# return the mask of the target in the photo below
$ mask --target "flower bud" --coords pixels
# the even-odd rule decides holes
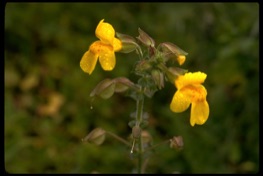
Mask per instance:
[[[177,150],[181,150],[183,148],[183,144],[184,145],[182,136],[175,136],[171,139],[170,140],[170,147]]]
[[[177,76],[182,75],[183,75],[188,72],[188,70],[177,67],[169,67],[168,70],[173,74]]]
[[[152,78],[159,89],[163,88],[164,86],[164,77],[163,73],[156,69],[155,69],[151,71]]]
[[[150,69],[152,66],[149,62],[150,61],[143,60],[141,61],[137,64],[135,69],[136,73],[141,73],[146,71]]]
[[[144,44],[147,46],[155,47],[153,46],[155,46],[155,42],[149,35],[139,28],[138,30],[139,34],[140,35],[136,38],[138,39]]]
[[[97,128],[93,130],[83,139],[82,140],[82,141],[86,141],[90,143],[93,143],[97,145],[101,145],[104,142],[106,133],[102,128]]]
[[[161,43],[158,47],[158,48],[160,47],[163,51],[165,55],[170,56],[171,54],[174,55],[173,58],[174,58],[175,55],[178,62],[180,66],[181,65],[185,62],[185,57],[188,53],[184,51],[180,48],[174,44],[169,42],[163,42],[165,43]]]
[[[100,96],[101,98],[106,99],[110,98],[114,93],[115,87],[115,82],[113,80],[109,79],[105,79],[99,83],[93,90],[90,94],[91,98],[92,97],[96,95]]]
[[[132,88],[137,89],[137,88],[132,81],[131,81],[125,77],[117,77],[119,78],[115,78],[114,81],[116,84],[115,88],[115,92],[123,92],[127,90],[128,88]]]

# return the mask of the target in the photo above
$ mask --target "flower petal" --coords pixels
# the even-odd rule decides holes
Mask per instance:
[[[110,48],[112,47],[108,47],[104,46],[99,55],[99,61],[102,67],[105,71],[110,71],[115,67],[116,61],[114,51]]]
[[[119,39],[115,38],[114,37],[113,43],[113,47],[114,51],[118,51],[121,50],[122,46],[122,43]]]
[[[80,66],[83,71],[89,73],[87,74],[91,74],[93,71],[96,65],[98,57],[98,54],[95,54],[89,50],[90,51],[85,52],[80,62]]]
[[[177,60],[180,66],[181,65],[184,63],[186,58],[185,55],[179,55],[178,57],[177,55]]]
[[[192,103],[191,112],[190,122],[191,126],[194,126],[196,124],[201,125],[205,123],[208,118],[209,114],[209,106],[206,100],[202,101],[200,101],[194,102]]]
[[[96,54],[100,55],[99,54],[105,45],[105,43],[104,45],[101,41],[97,40],[99,41],[96,41],[91,44],[89,49],[92,53]]]
[[[95,31],[95,34],[103,43],[113,45],[114,35],[115,37],[115,31],[111,24],[103,22],[104,20],[103,18],[99,23]]]
[[[203,85],[199,84],[201,85],[188,85],[180,89],[181,93],[183,93],[185,97],[188,97],[191,102],[202,101],[206,99],[207,93],[206,89]]]
[[[172,101],[170,105],[170,109],[174,112],[182,112],[186,110],[189,106],[190,105],[190,101],[188,97],[186,97],[179,89],[174,95]]]
[[[204,82],[207,76],[205,73],[199,72],[195,72],[193,73],[189,72],[184,75],[178,76],[178,77],[175,81],[175,87],[176,85],[177,89],[179,89],[187,85],[194,84],[200,84]]]

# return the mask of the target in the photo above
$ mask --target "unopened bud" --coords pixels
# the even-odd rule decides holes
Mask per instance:
[[[175,55],[178,62],[180,66],[181,65],[185,62],[185,57],[188,53],[184,51],[180,48],[174,44],[169,42],[165,42],[160,44],[160,47],[167,56],[168,54],[168,56],[172,54],[174,56],[172,57],[173,59]]]
[[[154,81],[158,88],[160,89],[164,87],[164,78],[163,73],[158,70],[155,69],[151,71],[151,74]]]
[[[144,72],[148,70],[152,67],[150,63],[148,61],[144,60],[140,61],[136,66],[135,71],[138,72]]]
[[[115,92],[123,92],[130,88],[135,88],[135,87],[134,83],[127,78],[125,77],[117,77],[119,78],[115,78],[114,81],[116,83],[115,88]]]
[[[169,67],[168,69],[173,75],[180,76],[178,75],[183,75],[188,72],[188,70],[177,67]]]
[[[138,30],[139,34],[139,36],[137,37],[141,42],[147,46],[155,47],[153,46],[155,46],[155,42],[149,35],[139,28]]]
[[[171,139],[170,140],[170,147],[174,149],[181,150],[183,148],[183,144],[184,145],[182,136],[175,136]]]
[[[87,141],[85,142],[93,143],[97,145],[101,145],[104,142],[106,133],[102,128],[97,128],[93,130],[83,139],[81,140],[83,141]]]
[[[91,98],[92,97],[96,95],[99,96],[104,99],[108,99],[109,98],[114,94],[115,88],[115,84],[114,80],[109,79],[105,79],[99,83],[93,90],[90,94]]]

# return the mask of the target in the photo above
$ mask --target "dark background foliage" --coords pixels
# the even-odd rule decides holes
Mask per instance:
[[[130,149],[110,137],[100,146],[80,142],[93,128],[100,127],[126,138],[130,135],[131,130],[128,125],[130,119],[129,115],[135,110],[135,102],[131,99],[120,94],[116,94],[108,100],[99,99],[91,100],[89,95],[93,88],[103,79],[124,76],[130,78],[134,78],[131,71],[138,56],[134,53],[126,54],[116,53],[117,63],[115,69],[110,72],[103,71],[99,63],[90,77],[79,68],[80,59],[91,43],[97,39],[94,34],[98,22],[102,19],[113,25],[116,31],[136,37],[139,27],[149,34],[158,44],[162,42],[171,42],[177,45],[189,53],[185,63],[182,67],[192,72],[199,71],[207,73],[207,78],[204,84],[208,92],[207,100],[210,106],[210,115],[208,120],[204,125],[191,127],[189,121],[190,110],[177,114],[170,111],[169,105],[176,88],[166,81],[165,88],[155,94],[152,99],[146,99],[144,108],[150,115],[148,129],[153,138],[153,143],[156,144],[175,135],[183,135],[184,143],[184,149],[178,152],[164,145],[156,149],[150,159],[146,171],[148,173],[254,173],[259,171],[259,4],[255,3],[7,3],[5,7],[4,27],[5,31],[4,102],[4,146],[5,168],[7,172],[14,173],[131,173],[134,169],[135,161],[130,158],[129,153]]]

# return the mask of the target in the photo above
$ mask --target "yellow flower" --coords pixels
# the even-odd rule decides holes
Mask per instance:
[[[115,35],[115,31],[111,24],[103,22],[104,20],[103,18],[99,23],[95,31],[95,34],[100,40],[94,42],[90,45],[89,50],[84,53],[80,62],[80,66],[83,71],[89,73],[87,74],[91,74],[95,68],[98,58],[102,68],[106,71],[110,71],[115,67],[116,61],[115,56],[115,52],[121,50],[122,46],[122,44],[120,40],[114,37]]]
[[[208,118],[209,114],[209,106],[206,100],[207,93],[206,88],[202,85],[201,85],[205,80],[207,76],[206,74],[201,72],[197,72],[193,73],[189,72],[184,75],[179,75],[175,81],[175,85],[177,89],[177,90],[174,95],[172,101],[170,105],[170,109],[174,112],[182,112],[186,110],[192,103],[191,108],[190,123],[192,127],[196,124],[201,125],[205,123]]]

